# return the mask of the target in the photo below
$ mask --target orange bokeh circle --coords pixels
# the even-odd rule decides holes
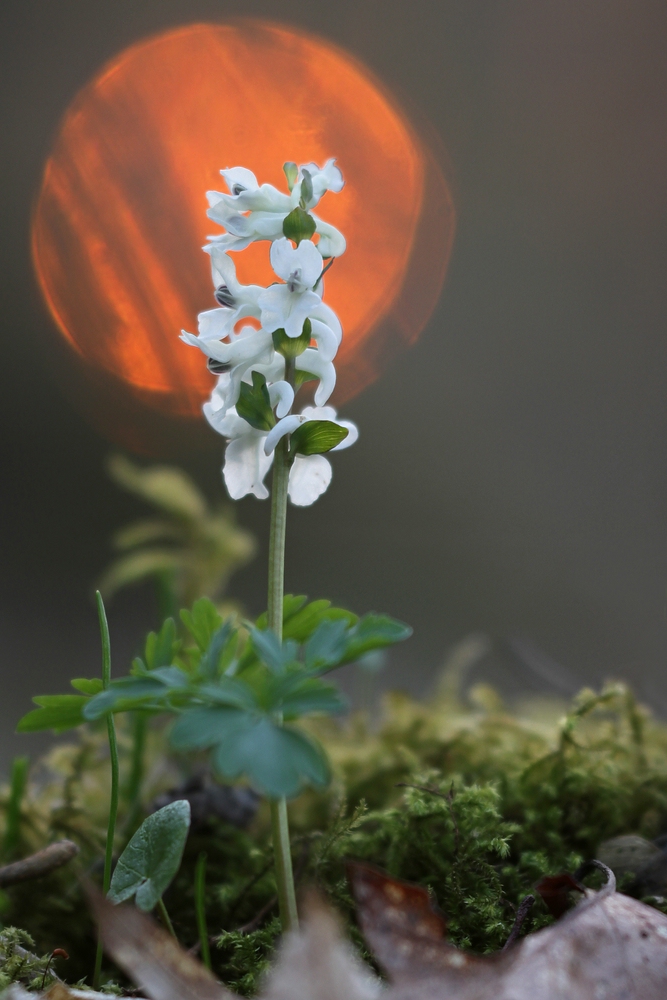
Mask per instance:
[[[452,243],[454,216],[449,190],[431,153],[378,81],[352,57],[324,40],[275,24],[242,20],[233,24],[192,24],[139,42],[117,56],[78,94],[66,113],[46,167],[33,221],[33,256],[40,286],[61,332],[89,371],[103,373],[150,408],[183,416],[197,415],[213,384],[200,353],[179,341],[180,327],[196,331],[196,313],[214,306],[208,258],[200,249],[209,234],[220,230],[206,218],[204,191],[225,188],[218,169],[238,165],[250,167],[260,179],[284,188],[283,161],[322,162],[335,155],[347,181],[342,193],[326,195],[317,212],[345,233],[349,248],[327,275],[326,298],[341,318],[346,336],[339,357],[339,398],[349,398],[375,377],[392,346],[415,339],[438,298]],[[268,243],[260,243],[235,256],[240,280],[269,283]]]

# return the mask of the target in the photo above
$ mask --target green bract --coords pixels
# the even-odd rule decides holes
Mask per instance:
[[[108,898],[114,903],[120,903],[134,896],[137,906],[144,911],[151,911],[157,904],[179,869],[190,824],[190,804],[185,800],[178,800],[148,816],[130,840],[118,861],[112,877]]]
[[[332,421],[326,420],[308,420],[300,426],[292,433],[290,441],[290,449],[292,454],[311,455],[326,453],[341,443],[348,436],[349,430]]]
[[[294,242],[299,245],[302,240],[307,240],[311,238],[315,232],[316,224],[312,216],[300,206],[292,210],[285,218],[283,222],[283,235]]]
[[[304,322],[302,333],[297,337],[289,337],[282,328],[276,330],[272,333],[272,337],[274,348],[286,358],[292,359],[298,357],[309,347],[312,336],[312,325],[310,319],[306,318]]]
[[[276,423],[271,404],[265,376],[253,370],[252,375],[252,387],[245,382],[241,382],[240,395],[236,405],[237,413],[254,428],[261,431],[269,431]]]

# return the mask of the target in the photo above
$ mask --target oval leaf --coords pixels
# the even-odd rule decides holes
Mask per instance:
[[[114,903],[120,903],[135,895],[137,907],[145,911],[153,910],[179,869],[190,824],[190,803],[185,800],[177,800],[149,816],[134,834],[121,855],[114,871],[108,897]]]

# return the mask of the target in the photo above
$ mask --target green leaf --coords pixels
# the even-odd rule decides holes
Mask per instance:
[[[214,634],[222,623],[222,618],[212,601],[207,597],[203,597],[194,602],[191,610],[184,609],[180,611],[180,617],[183,623],[192,635],[200,650],[204,652],[208,647]]]
[[[280,697],[280,693],[276,691],[276,705],[280,707],[286,720],[295,719],[308,714],[338,714],[346,710],[348,706],[347,702],[338,690],[332,685],[326,684],[318,679],[310,678],[301,678],[300,683]]]
[[[284,596],[283,603],[283,625],[298,612],[307,602],[307,597],[304,595],[293,595],[289,594]],[[267,628],[268,620],[266,611],[258,616],[255,623],[256,628],[263,630]],[[326,602],[327,606],[331,602]]]
[[[254,717],[250,713],[235,707],[219,706],[221,707],[198,707],[183,711],[171,729],[170,741],[173,748],[178,751],[200,750],[213,746],[225,738],[225,734],[232,734],[244,730],[253,723]]]
[[[84,678],[77,678],[70,681],[71,686],[76,690],[88,696],[94,695],[100,692],[103,688],[103,681],[99,678],[86,679]]]
[[[256,710],[258,704],[256,695],[252,688],[242,680],[223,676],[217,684],[205,684],[197,688],[197,696],[202,700],[217,705],[230,706],[250,711]]]
[[[128,677],[112,681],[110,688],[101,692],[86,702],[83,712],[83,718],[88,721],[93,721],[111,712],[124,711],[147,702],[152,702],[169,694],[171,689],[159,678],[148,675],[140,677]]]
[[[232,634],[233,628],[233,624],[232,619],[227,619],[216,631],[212,637],[209,644],[201,658],[199,666],[199,675],[206,678],[213,678],[218,675],[220,668],[220,662],[222,654]]]
[[[315,232],[316,224],[312,216],[300,206],[291,211],[286,217],[283,222],[283,232],[284,236],[293,241],[298,245],[303,239],[310,239]]]
[[[149,670],[172,664],[174,659],[176,642],[176,626],[173,618],[167,618],[164,622],[158,633],[150,632],[147,637],[145,648],[145,661]]]
[[[254,428],[261,431],[269,431],[275,424],[275,418],[271,406],[265,376],[260,373],[252,371],[252,387],[245,382],[241,383],[240,395],[236,407],[237,413]]]
[[[288,640],[281,644],[272,630],[261,630],[254,628],[250,634],[251,641],[259,659],[274,673],[279,674],[284,673],[286,665],[295,659],[298,647],[294,641]]]
[[[161,667],[151,671],[150,677],[158,679],[168,688],[177,690],[185,688],[190,685],[190,679],[187,673],[177,666],[170,666],[166,667]]]
[[[322,749],[302,733],[292,728],[280,725],[267,717],[247,717],[246,724],[235,731],[226,733],[218,743],[212,757],[212,763],[217,772],[229,779],[234,779],[245,773],[257,790],[274,799],[282,796],[291,797],[298,794],[304,784],[308,783],[321,787],[325,786],[330,778],[328,763]]]
[[[408,639],[412,634],[413,628],[388,616],[369,613],[359,620],[357,624],[350,631],[348,635],[348,643],[343,662],[352,662],[371,650],[380,649]]]
[[[111,882],[108,898],[115,904],[136,896],[136,906],[145,911],[152,911],[177,873],[179,868],[190,824],[190,804],[185,800],[177,800],[147,817],[132,837],[118,860]]]
[[[344,609],[331,606],[331,602],[327,600],[317,600],[309,603],[286,621],[283,628],[283,638],[292,638],[301,643],[306,641],[323,620],[344,620],[351,626],[359,620],[356,615]]]
[[[290,449],[293,454],[310,455],[326,453],[339,444],[348,436],[349,430],[334,422],[326,420],[309,420],[299,426],[292,434],[290,440]]]
[[[302,333],[297,337],[291,337],[287,335],[284,329],[280,328],[272,333],[272,338],[275,350],[286,358],[293,359],[299,356],[309,347],[312,337],[312,326],[310,319],[306,318],[303,326]]]
[[[347,648],[348,624],[346,620],[328,620],[324,619],[318,626],[307,641],[304,652],[304,660],[306,668],[310,670],[331,666],[340,663],[344,656]]]
[[[68,695],[41,696],[33,698],[33,702],[41,707],[28,713],[18,722],[17,732],[32,732],[51,729],[58,733],[76,727],[86,721],[83,715],[83,709],[90,700],[84,695]]]

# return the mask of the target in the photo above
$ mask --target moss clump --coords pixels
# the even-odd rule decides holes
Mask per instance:
[[[601,841],[620,834],[637,833],[651,839],[667,831],[667,726],[651,718],[618,683],[596,693],[584,690],[568,711],[555,702],[536,702],[517,713],[507,712],[490,690],[477,689],[466,706],[449,690],[423,704],[396,694],[385,698],[381,722],[373,727],[364,716],[352,717],[342,726],[322,721],[315,726],[332,759],[335,779],[326,794],[307,793],[292,804],[293,856],[300,882],[317,881],[349,919],[350,934],[357,939],[345,873],[345,859],[367,860],[388,869],[392,874],[430,887],[447,918],[452,942],[482,952],[496,950],[507,939],[518,904],[542,875],[575,868],[582,859],[592,857]],[[197,944],[194,908],[194,867],[200,851],[207,850],[207,918],[218,945],[212,949],[216,975],[239,993],[251,996],[271,955],[278,928],[268,818],[262,809],[249,830],[243,832],[218,821],[191,834],[180,873],[164,899],[185,947]],[[82,844],[81,867],[88,867],[100,857],[105,825],[107,763],[102,735],[87,731],[76,744],[56,749],[37,769],[22,807],[21,848],[26,852],[65,834]],[[80,896],[75,869],[69,867],[39,883],[10,889],[4,919],[31,932],[41,953],[62,946],[72,955],[66,971],[74,980],[91,972],[94,934]],[[156,793],[186,777],[194,763],[169,757],[160,727],[150,731],[142,794],[144,811]],[[122,736],[121,770],[129,772],[133,744],[129,728]],[[117,846],[120,850],[136,822],[127,803]],[[527,928],[533,930],[551,920],[538,904]]]

